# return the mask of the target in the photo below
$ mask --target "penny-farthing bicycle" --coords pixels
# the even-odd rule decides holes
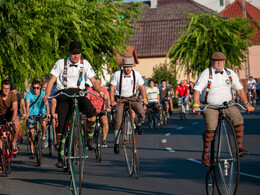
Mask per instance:
[[[219,111],[218,125],[215,131],[214,139],[211,143],[210,156],[210,167],[207,173],[206,178],[206,191],[208,195],[213,195],[217,190],[220,195],[231,195],[236,194],[239,182],[240,164],[239,151],[233,125],[227,117],[225,113],[225,109],[229,107],[237,105],[241,107],[241,108],[245,110],[243,106],[237,103],[233,103],[229,104],[225,101],[222,106],[212,105],[208,104],[203,110],[199,110],[198,112],[202,112],[208,109],[215,109]]]

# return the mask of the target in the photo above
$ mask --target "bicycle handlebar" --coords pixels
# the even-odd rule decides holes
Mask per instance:
[[[89,91],[84,92],[82,91],[79,92],[79,94],[70,95],[62,91],[61,92],[53,96],[48,97],[47,99],[57,98],[56,97],[63,94],[70,98],[74,98],[83,97],[88,93],[89,93],[97,97],[104,98],[102,97],[101,96],[96,94]]]
[[[238,105],[239,106],[244,110],[247,110],[245,107],[238,103],[233,103],[223,102],[223,104],[221,105],[207,104],[203,110],[198,110],[195,112],[204,112],[208,107],[209,106],[213,106],[219,108],[217,109],[222,109],[229,108],[229,107]]]

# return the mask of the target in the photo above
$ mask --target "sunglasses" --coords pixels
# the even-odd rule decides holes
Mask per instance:
[[[33,87],[33,89],[40,89],[40,87]]]

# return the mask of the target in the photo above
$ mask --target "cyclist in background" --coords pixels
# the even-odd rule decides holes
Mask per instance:
[[[174,90],[172,85],[168,83],[170,82],[168,80],[167,82],[167,86],[170,90],[170,96],[168,97],[170,97],[169,101],[170,105],[170,111],[172,114],[173,110],[173,103],[172,99],[174,98]]]
[[[189,83],[189,102],[192,106],[193,98],[194,88],[194,84],[191,80]]]
[[[248,79],[247,86],[248,92],[251,91],[253,92],[255,98],[256,96],[256,82],[254,78],[253,80],[253,76],[249,76],[249,81]]]
[[[29,157],[30,159],[34,159],[35,158],[34,153],[34,147],[33,143],[34,135],[34,130],[36,122],[34,118],[30,118],[29,116],[36,116],[41,114],[43,117],[45,116],[49,117],[49,105],[47,100],[45,100],[41,99],[45,96],[45,91],[41,90],[40,81],[33,81],[32,86],[33,90],[32,90],[28,92],[25,98],[26,104],[26,118],[28,118],[27,123],[27,124],[29,131],[29,136],[31,149],[31,153]],[[48,147],[48,142],[46,138],[46,130],[47,124],[46,120],[43,120],[42,124],[41,122],[42,128],[42,138],[44,148]]]
[[[134,98],[136,98],[135,94],[136,92],[137,83],[141,91],[142,97],[145,105],[147,105],[148,104],[145,90],[144,81],[139,72],[138,72],[132,69],[135,64],[134,59],[132,58],[123,58],[123,70],[119,70],[114,73],[111,81],[110,90],[110,97],[112,106],[116,106],[115,111],[116,109],[115,116],[115,139],[114,150],[115,154],[119,154],[119,131],[121,127],[122,121],[123,111],[124,107],[124,103],[118,105],[117,101],[121,99]],[[134,101],[136,102],[131,102],[132,108],[136,114],[140,115],[137,126],[138,134],[142,134],[141,126],[143,122],[143,120],[145,116],[145,112],[143,107],[139,101]],[[116,95],[116,100],[115,98]]]
[[[158,88],[154,86],[154,81],[152,80],[149,81],[149,86],[146,90],[148,101],[148,106],[154,110],[155,112],[159,114],[160,99],[159,90]]]
[[[107,105],[105,105],[105,103],[103,99],[99,97],[97,97],[89,93],[87,93],[86,97],[87,97],[96,109],[98,114],[106,109],[108,113],[109,112],[111,111],[110,106],[110,98],[106,98],[107,102]],[[107,115],[105,114],[106,115],[102,115],[100,118],[103,125],[102,129],[103,131],[102,145],[103,147],[107,147],[107,142],[106,140],[109,128]],[[109,94],[106,88],[101,85],[101,80],[100,78],[96,78],[97,86],[98,84],[101,88],[101,91],[109,97]],[[89,87],[87,91],[97,94],[99,94],[99,92],[94,89],[96,88],[92,87]]]
[[[163,107],[165,107],[165,110],[167,118],[170,118],[169,109],[170,92],[170,90],[167,86],[167,82],[165,79],[161,81],[161,85],[162,85],[159,89],[160,100]]]
[[[15,85],[12,85],[11,87],[11,91],[15,94],[17,95],[18,112],[17,116],[19,121],[19,130],[18,130],[19,132],[18,139],[20,143],[23,143],[22,130],[22,128],[21,119],[25,119],[26,115],[26,111],[24,98],[22,94],[18,93],[17,94],[17,89]]]
[[[20,132],[18,131],[20,130],[19,125],[19,120],[17,116],[17,112],[18,108],[17,103],[17,97],[14,93],[10,91],[11,86],[9,81],[8,80],[4,80],[1,82],[0,101],[0,124],[5,125],[5,119],[8,123],[8,125],[12,125],[13,122],[16,130],[12,132],[13,139],[12,142],[12,148],[13,154],[17,154],[18,152],[18,150],[16,142],[18,136]],[[0,138],[0,147],[2,147],[2,142]]]
[[[180,113],[181,111],[180,107],[182,104],[182,100],[186,106],[189,102],[188,99],[189,91],[189,87],[186,85],[184,80],[181,80],[180,84],[178,85],[176,89],[176,93],[178,98],[178,109]]]

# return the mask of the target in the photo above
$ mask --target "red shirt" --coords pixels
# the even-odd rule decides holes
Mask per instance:
[[[86,97],[89,99],[92,104],[96,109],[98,113],[99,113],[104,110],[104,102],[103,98],[99,97],[97,97],[89,93],[87,93]],[[94,89],[93,87],[89,87],[87,91],[89,91],[98,95],[99,95],[99,92]],[[101,86],[101,90],[103,93],[108,95],[109,94],[106,88]]]
[[[182,85],[178,85],[176,89],[177,92],[178,90],[179,94],[180,97],[187,96],[187,95],[189,88],[187,85],[181,86]]]

